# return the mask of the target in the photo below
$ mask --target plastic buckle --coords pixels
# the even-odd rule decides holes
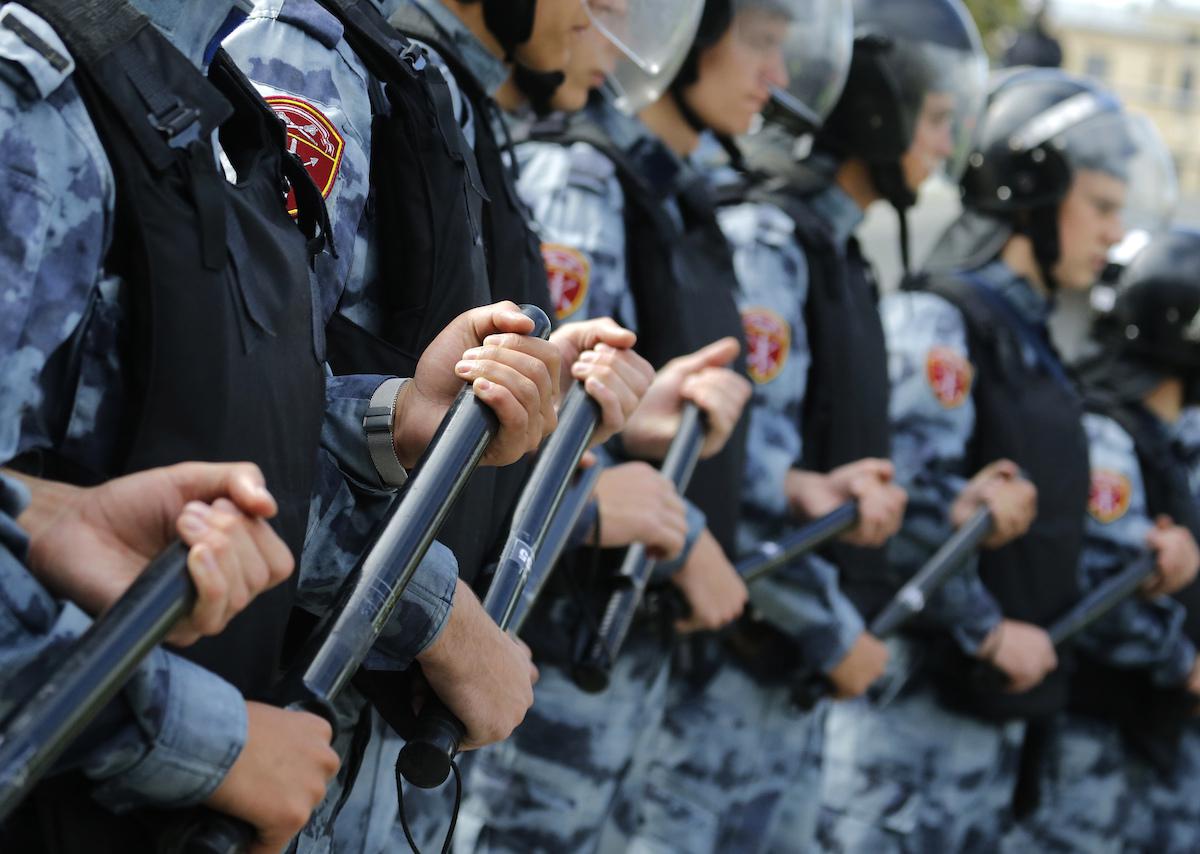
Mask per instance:
[[[199,139],[200,126],[199,121],[201,113],[199,109],[187,106],[177,101],[173,107],[163,114],[148,114],[148,118],[156,129],[164,136],[171,147],[184,148]]]
[[[415,72],[420,72],[424,71],[427,65],[427,58],[424,50],[419,46],[410,42],[400,51],[400,58]]]

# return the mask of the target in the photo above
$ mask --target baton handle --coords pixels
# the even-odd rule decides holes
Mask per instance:
[[[187,569],[188,548],[178,541],[157,556],[104,615],[79,638],[54,673],[14,715],[0,738],[0,823],[14,809],[77,736],[125,684],[141,661],[195,605],[196,592]]]
[[[640,605],[655,564],[642,543],[634,543],[629,547],[618,574],[617,587],[607,601],[596,635],[573,664],[572,677],[580,688],[592,694],[606,689],[610,681],[612,668],[632,625],[636,612]],[[675,486],[680,494],[686,490],[699,460],[705,437],[704,415],[696,405],[688,402],[682,412],[680,426],[664,460],[661,471]]]
[[[601,418],[601,410],[580,384],[575,383],[563,404],[558,426],[543,448],[518,502],[510,532],[500,563],[483,603],[484,609],[502,630],[508,631],[530,584],[540,587],[544,579],[532,579],[535,560],[580,461]],[[445,782],[468,729],[444,703],[430,699],[418,715],[413,735],[400,750],[396,766],[407,781],[421,788],[433,788]]]

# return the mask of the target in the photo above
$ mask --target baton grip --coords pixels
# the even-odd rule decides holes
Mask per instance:
[[[436,697],[431,696],[418,717],[413,735],[401,749],[397,762],[397,767],[408,782],[423,789],[431,789],[441,785],[449,776],[452,763],[467,735],[465,725]]]

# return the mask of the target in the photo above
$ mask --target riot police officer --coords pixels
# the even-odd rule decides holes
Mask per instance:
[[[827,842],[858,850],[902,850],[904,834],[932,848],[995,847],[1006,821],[1019,766],[1029,768],[1043,739],[1036,729],[1027,737],[1026,720],[1043,720],[1066,704],[1066,682],[1055,671],[1058,659],[1042,626],[1075,601],[1087,490],[1087,453],[1079,397],[1044,329],[1053,286],[1087,288],[1101,271],[1107,249],[1121,237],[1119,215],[1136,147],[1127,141],[1127,116],[1116,98],[1093,83],[1050,71],[1017,73],[994,83],[962,180],[965,212],[943,237],[926,272],[907,292],[884,299],[882,313],[891,369],[894,458],[910,491],[910,512],[890,556],[901,570],[924,559],[952,526],[957,507],[945,507],[970,473],[1001,459],[1016,463],[1037,488],[1037,518],[1024,536],[979,554],[977,571],[969,569],[945,589],[899,647],[910,663],[905,678],[872,706],[832,717],[825,794]],[[971,660],[981,659],[1003,673],[1003,691],[974,676]],[[879,781],[870,800],[856,796],[867,778]],[[946,156],[955,149],[942,137]]]
[[[1195,539],[1200,518],[1187,475],[1192,465],[1179,434],[1184,408],[1194,403],[1198,350],[1189,330],[1200,304],[1193,270],[1200,234],[1180,229],[1155,234],[1123,270],[1114,288],[1097,286],[1092,298],[1103,306],[1093,323],[1091,338],[1098,353],[1081,366],[1091,474],[1080,584],[1085,593],[1115,575],[1148,550],[1156,554],[1156,569],[1141,589],[1078,637],[1069,708],[1056,718],[1042,773],[1039,808],[1005,843],[1014,851],[1023,844],[1093,851],[1151,850],[1186,851],[1195,846],[1196,828],[1184,818],[1191,811],[1189,798],[1179,798],[1180,787],[1195,779],[1194,759],[1184,745],[1200,684],[1196,609],[1200,606],[1194,581],[1200,558]]]

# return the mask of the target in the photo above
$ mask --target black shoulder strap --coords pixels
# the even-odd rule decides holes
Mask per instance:
[[[167,168],[174,160],[170,148],[183,148],[207,136],[229,117],[232,107],[213,89],[205,85],[198,68],[193,79],[185,85],[172,87],[154,63],[155,48],[170,44],[126,0],[28,0],[27,6],[50,23],[68,45],[84,75],[96,80],[96,94],[105,98],[130,130],[143,156],[157,169]]]
[[[285,129],[283,124],[250,81],[223,49],[218,49],[209,68],[209,80],[220,81],[221,92],[234,103],[235,111],[251,115],[260,127],[261,139],[251,141],[252,145],[260,144],[280,156],[282,176],[294,191],[297,209],[295,220],[306,241],[307,250],[311,260],[327,247],[333,256],[337,257],[330,220],[324,198],[297,155],[287,150]]]

